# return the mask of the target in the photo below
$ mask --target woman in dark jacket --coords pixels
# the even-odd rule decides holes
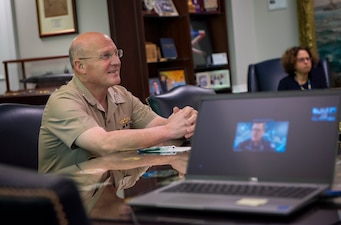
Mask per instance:
[[[312,69],[318,61],[317,57],[313,55],[309,48],[303,47],[293,47],[286,50],[281,58],[281,62],[283,67],[285,71],[288,75],[280,80],[278,87],[278,91],[285,90],[303,90],[320,89],[327,88],[327,83],[323,74],[324,72],[321,68],[317,68],[312,71]]]

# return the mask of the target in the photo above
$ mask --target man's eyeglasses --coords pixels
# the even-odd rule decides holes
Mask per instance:
[[[297,61],[302,63],[303,62],[307,61],[311,61],[311,58],[309,57],[303,57],[301,58],[297,58]]]
[[[93,59],[97,59],[105,61],[111,59],[113,55],[117,56],[118,58],[122,58],[123,56],[123,51],[122,49],[118,49],[116,50],[112,53],[108,53],[101,55],[98,57],[87,57],[79,58],[80,60]]]

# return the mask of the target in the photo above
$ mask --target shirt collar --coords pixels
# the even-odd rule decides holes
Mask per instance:
[[[77,76],[73,76],[72,80],[69,82],[72,82],[81,93],[84,98],[90,105],[94,105],[98,103],[97,99],[92,95],[92,94],[84,85],[78,78]],[[112,102],[116,104],[124,103],[125,101],[115,87],[116,86],[111,86],[113,87],[108,88],[107,96],[108,98],[108,102]]]

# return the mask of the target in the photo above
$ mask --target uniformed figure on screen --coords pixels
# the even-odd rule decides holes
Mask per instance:
[[[265,123],[263,122],[254,122],[252,126],[251,133],[251,137],[248,139],[239,143],[237,147],[236,148],[237,151],[276,151],[274,147],[272,146],[271,142],[265,139],[264,140],[265,127]]]

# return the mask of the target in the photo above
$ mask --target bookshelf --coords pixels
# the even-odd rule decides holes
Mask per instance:
[[[208,72],[218,70],[229,70],[229,55],[227,35],[227,25],[224,0],[218,0],[219,10],[208,12],[190,12],[191,7],[187,4],[192,1],[180,0],[172,0],[178,15],[164,16],[160,16],[153,10],[147,10],[144,6],[144,0],[107,0],[110,31],[111,36],[119,48],[124,49],[124,56],[122,59],[121,78],[123,87],[124,86],[143,101],[150,95],[149,80],[159,77],[160,71],[178,69],[185,70],[186,83],[196,85],[196,73],[201,72]],[[200,23],[206,22],[211,46],[212,53],[226,53],[227,63],[220,65],[207,64],[198,66],[195,63],[192,50],[192,44],[191,25],[194,21]],[[160,48],[160,38],[171,38],[176,48],[177,57],[169,60],[163,58],[156,60],[147,59],[146,43],[151,43]],[[231,87],[220,89],[216,92],[232,92]],[[228,79],[230,83],[231,75],[228,73]],[[160,49],[158,55],[162,54]]]

